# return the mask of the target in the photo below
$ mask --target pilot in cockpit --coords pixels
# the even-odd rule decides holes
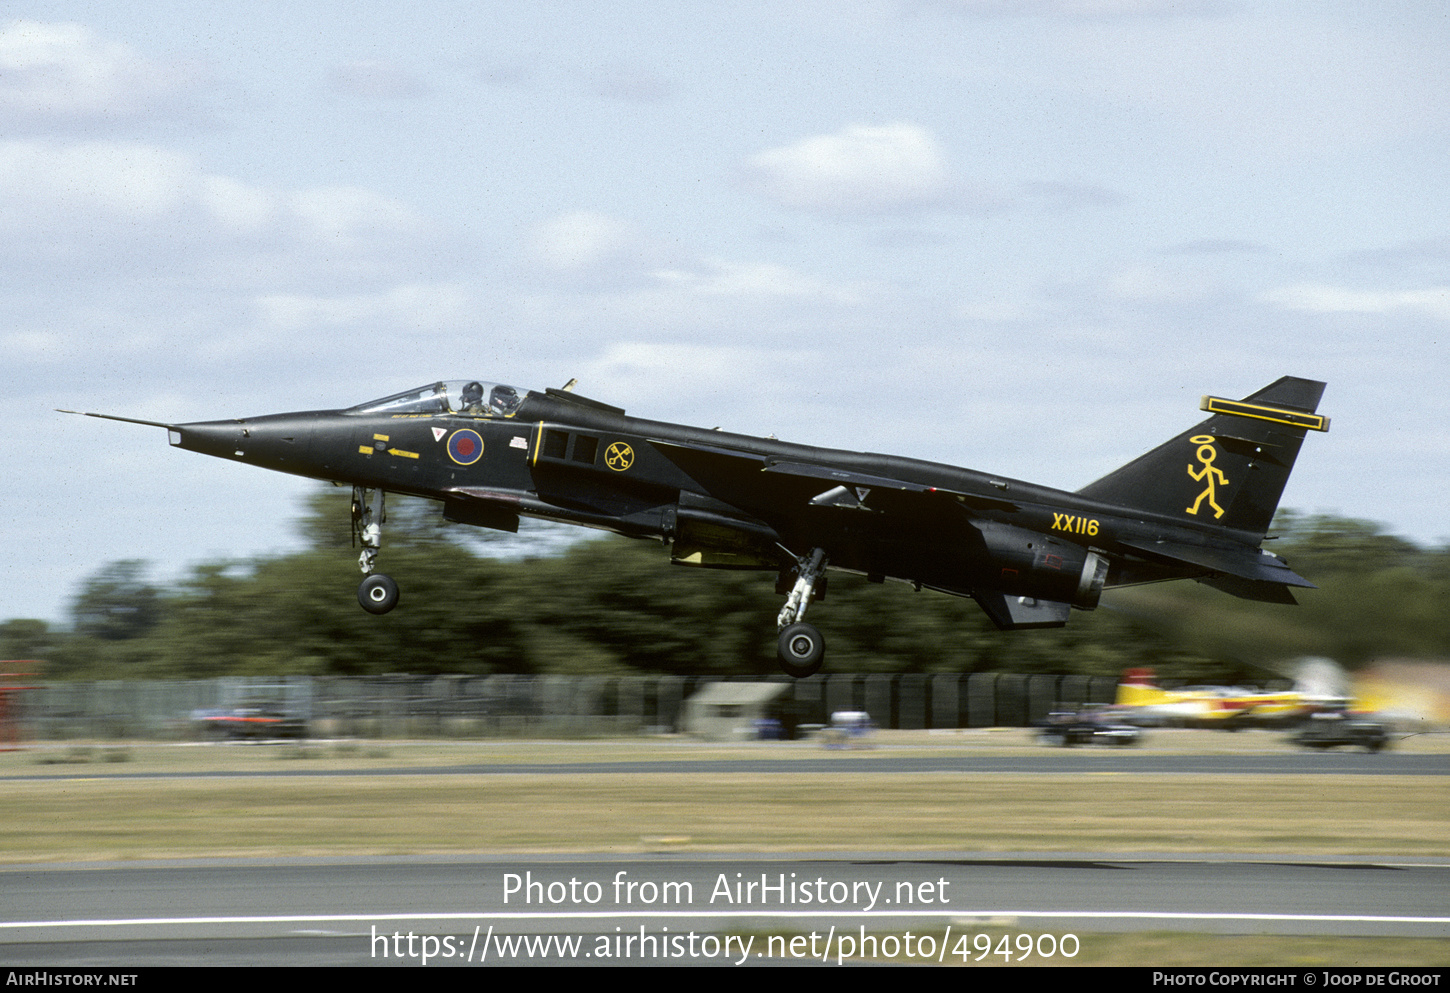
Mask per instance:
[[[486,412],[483,405],[483,385],[478,382],[469,382],[463,389],[461,395],[461,413],[482,414]]]
[[[498,385],[491,390],[490,403],[491,412],[501,416],[508,416],[514,413],[523,400],[512,386]]]

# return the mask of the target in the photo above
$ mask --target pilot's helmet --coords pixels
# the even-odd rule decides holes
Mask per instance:
[[[490,404],[494,409],[504,413],[510,413],[516,409],[522,400],[515,389],[506,385],[500,385],[494,387],[491,393]]]
[[[477,382],[470,382],[462,389],[461,400],[464,409],[477,406],[482,403],[483,395],[483,388],[481,383]]]

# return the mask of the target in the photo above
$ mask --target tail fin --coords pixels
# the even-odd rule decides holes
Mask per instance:
[[[1314,413],[1326,384],[1293,377],[1284,377],[1241,401],[1205,396],[1200,406],[1212,415],[1193,428],[1078,491],[1084,497],[1129,508],[1175,517],[1185,521],[1264,534],[1268,529],[1307,430],[1328,431],[1329,420]]]

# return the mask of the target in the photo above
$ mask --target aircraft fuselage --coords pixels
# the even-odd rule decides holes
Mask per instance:
[[[789,597],[780,617],[782,664],[795,675],[818,669],[824,642],[802,618],[809,603],[824,596],[826,567],[974,598],[1001,628],[1061,626],[1072,608],[1094,609],[1105,586],[1180,578],[1198,578],[1240,597],[1292,604],[1288,587],[1312,585],[1259,547],[1307,429],[1327,430],[1328,420],[1313,413],[1324,384],[1286,377],[1242,401],[1203,399],[1211,418],[1076,493],[947,465],[897,456],[829,449],[632,417],[620,409],[561,390],[528,392],[471,381],[445,382],[350,408],[164,426],[174,447],[354,487],[354,518],[365,547],[360,565],[369,574],[380,544],[381,508],[369,494],[399,493],[439,500],[448,520],[516,532],[521,516],[547,519],[664,541],[679,565],[775,571]],[[396,585],[372,576],[358,595],[365,608],[381,614],[397,603]]]

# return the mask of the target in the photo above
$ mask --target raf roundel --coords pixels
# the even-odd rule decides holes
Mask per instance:
[[[459,429],[450,436],[447,443],[448,454],[455,463],[466,466],[474,464],[481,458],[484,448],[483,440],[477,432],[470,429]]]

